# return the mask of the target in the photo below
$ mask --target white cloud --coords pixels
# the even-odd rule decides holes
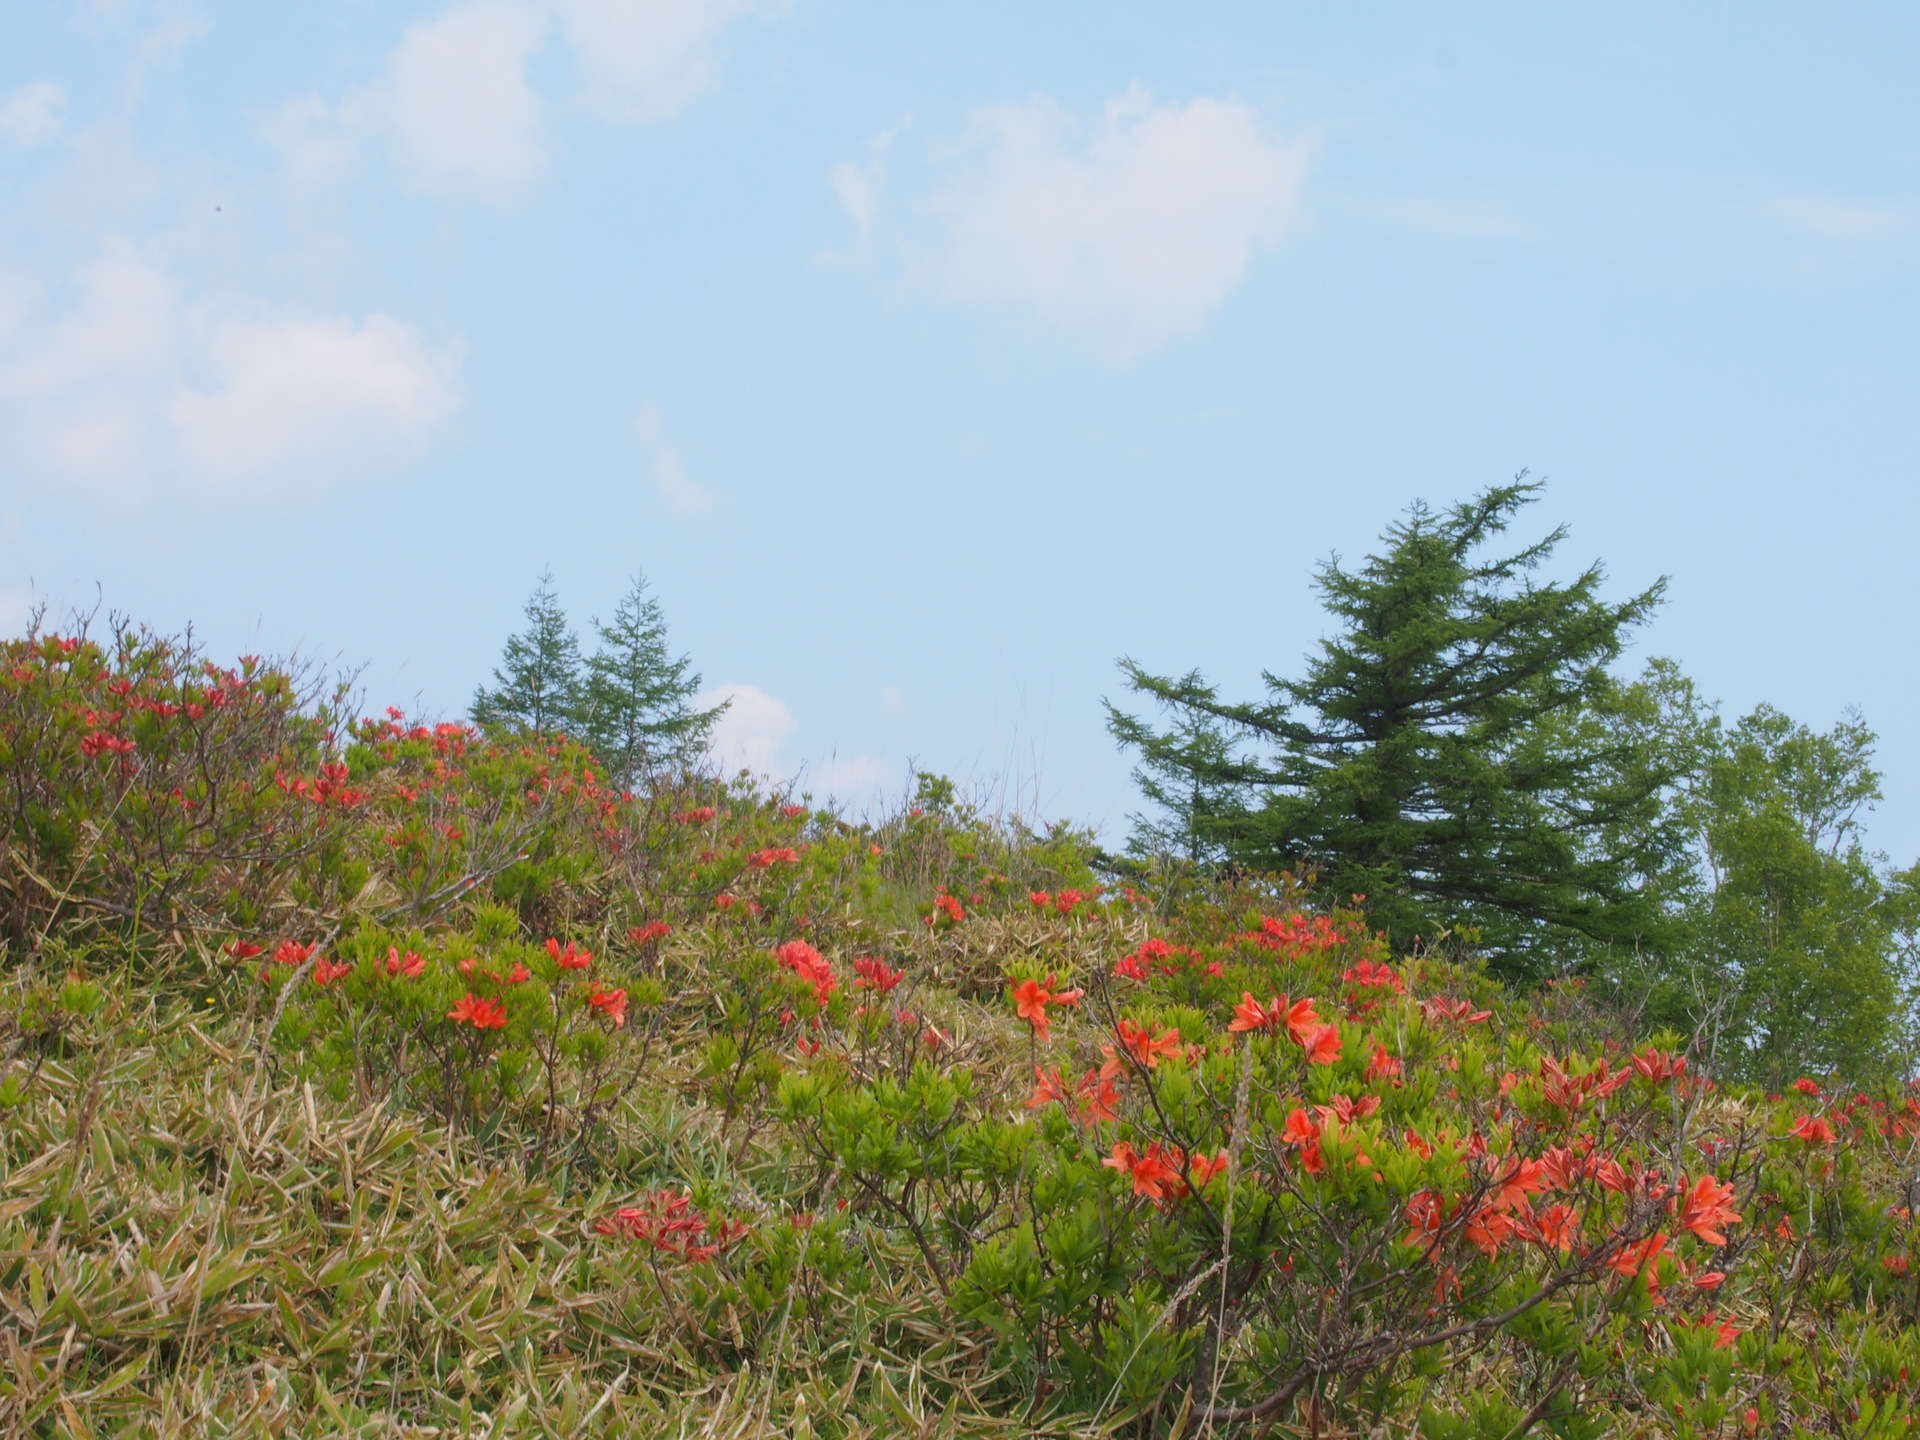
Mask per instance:
[[[295,182],[310,185],[339,178],[365,143],[383,138],[404,176],[421,189],[504,202],[543,167],[541,99],[528,80],[527,67],[545,42],[550,23],[545,9],[526,0],[462,0],[432,19],[411,25],[389,55],[383,75],[334,104],[312,96],[289,102],[265,129]]]
[[[35,82],[22,87],[13,93],[0,108],[0,135],[23,147],[32,148],[53,138],[63,127],[67,103],[64,87],[52,82]]]
[[[832,799],[846,805],[871,804],[878,800],[892,770],[883,757],[866,754],[847,757],[833,756],[809,766],[801,776],[801,789],[812,794]]]
[[[415,328],[380,313],[358,322],[339,317],[274,316],[267,318],[214,317],[199,324],[212,387],[186,390],[173,402],[170,415],[186,471],[217,482],[232,483],[297,468],[311,473],[320,454],[330,468],[417,446],[459,407],[456,354],[430,352]]]
[[[654,483],[673,510],[680,514],[695,514],[707,510],[712,503],[713,496],[690,477],[676,452],[670,449],[659,451],[654,460],[652,470]]]
[[[551,0],[587,81],[589,103],[612,118],[654,120],[674,115],[714,82],[716,70],[712,49],[720,31],[735,18],[755,7],[751,0]]]
[[[725,24],[756,6],[756,0],[458,0],[433,18],[411,25],[388,57],[383,75],[334,104],[313,96],[287,104],[267,129],[294,180],[309,184],[337,178],[364,144],[379,137],[389,144],[403,172],[422,189],[505,201],[537,175],[545,163],[543,99],[528,77],[529,66],[546,45],[556,22],[586,81],[586,101],[601,113],[620,120],[657,120],[676,114],[715,80],[714,45]]]
[[[536,174],[543,160],[539,139],[541,103],[526,79],[526,65],[544,40],[548,21],[541,9],[511,0],[473,0],[454,6],[435,19],[411,26],[390,57],[384,84],[364,102],[375,107],[391,130],[403,164],[427,188],[468,190],[497,199]]]
[[[1263,139],[1253,110],[1240,102],[1202,97],[1184,105],[1158,105],[1138,86],[1110,101],[1097,128],[1084,145],[1073,144],[1075,124],[1056,104],[1044,98],[980,111],[974,133],[987,152],[982,167],[936,197],[932,207],[949,229],[939,271],[948,291],[959,300],[1024,303],[1051,326],[1089,338],[1114,359],[1125,359],[1175,335],[1195,331],[1242,280],[1253,251],[1279,242],[1297,223],[1308,147]]]
[[[30,591],[19,589],[0,590],[0,639],[14,637],[24,633],[35,605],[35,598]]]
[[[648,403],[636,416],[635,429],[644,444],[655,451],[650,472],[655,486],[674,512],[685,515],[704,512],[713,505],[714,496],[693,479],[676,451],[663,445],[662,415],[656,406]]]
[[[694,702],[702,708],[710,708],[725,700],[729,707],[716,724],[709,748],[715,763],[727,772],[746,769],[765,776],[778,773],[780,744],[796,729],[796,722],[786,703],[753,686],[729,682],[702,693]]]
[[[219,488],[315,483],[392,460],[427,439],[460,405],[457,349],[430,349],[414,327],[379,313],[359,319],[304,314],[226,298],[187,300],[161,268],[123,243],[114,245],[81,276],[81,296],[71,310],[44,327],[16,326],[16,341],[0,354],[0,402],[7,402],[20,466],[108,491],[166,478]]]
[[[1883,264],[1910,264],[1920,252],[1920,200],[1910,195],[1860,196],[1812,192],[1565,186],[1527,190],[1416,194],[1348,192],[1329,201],[1366,224],[1443,242],[1515,244],[1589,258],[1653,260],[1669,275],[1680,265],[1698,265],[1718,275],[1734,264],[1774,276],[1818,279]]]
[[[863,246],[870,242],[877,217],[879,197],[879,178],[873,166],[847,161],[835,165],[829,174],[829,184],[858,231]]]

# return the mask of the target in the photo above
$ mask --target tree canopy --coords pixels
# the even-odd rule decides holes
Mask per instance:
[[[585,660],[548,573],[543,573],[524,610],[529,628],[507,640],[491,686],[479,688],[470,711],[476,723],[541,736],[568,734],[587,743],[615,786],[626,788],[651,770],[685,765],[697,759],[726,705],[701,710],[692,703],[702,683],[688,656],[672,654],[665,620],[642,575],[636,575],[609,623],[593,619],[597,648]]]
[[[1266,869],[1314,869],[1333,895],[1366,894],[1371,917],[1401,946],[1448,928],[1475,930],[1495,969],[1512,977],[1539,975],[1599,946],[1644,944],[1665,922],[1648,878],[1672,864],[1672,835],[1661,823],[1663,791],[1675,777],[1657,752],[1612,727],[1588,723],[1620,703],[1621,688],[1608,669],[1661,600],[1664,580],[1619,602],[1602,599],[1603,569],[1596,563],[1562,584],[1539,576],[1566,534],[1563,527],[1508,555],[1484,553],[1541,488],[1522,477],[1441,512],[1419,503],[1384,533],[1382,550],[1351,570],[1334,557],[1319,568],[1316,586],[1336,626],[1295,680],[1265,672],[1265,699],[1229,703],[1195,671],[1177,679],[1155,676],[1131,660],[1120,661],[1129,689],[1158,703],[1165,729],[1108,704],[1110,732],[1141,758],[1135,777],[1163,815],[1143,823],[1135,844]]]

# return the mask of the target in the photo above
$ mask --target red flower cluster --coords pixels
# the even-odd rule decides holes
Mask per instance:
[[[1806,1115],[1789,1132],[1792,1137],[1800,1140],[1809,1145],[1828,1146],[1833,1143],[1834,1132],[1826,1120]]]
[[[1157,1205],[1186,1196],[1190,1191],[1182,1171],[1191,1176],[1194,1187],[1203,1187],[1213,1176],[1225,1170],[1229,1162],[1225,1151],[1212,1158],[1199,1155],[1188,1158],[1178,1146],[1164,1146],[1156,1141],[1143,1152],[1136,1152],[1128,1142],[1116,1143],[1102,1165],[1129,1175],[1135,1196],[1145,1196]]]
[[[470,1024],[478,1031],[504,1028],[507,1023],[507,1015],[503,1004],[499,1000],[478,998],[468,991],[447,1014],[447,1018],[459,1024]]]
[[[965,919],[965,911],[959,899],[949,894],[941,893],[935,897],[933,912],[924,917],[922,923],[929,927],[935,926],[943,915],[952,922],[957,923]]]
[[[891,969],[879,957],[855,957],[850,966],[859,978],[857,982],[860,988],[869,989],[883,995],[891,992],[903,979],[904,971]]]
[[[702,824],[713,820],[718,812],[714,806],[704,806],[681,811],[673,817],[676,822],[684,824]]]
[[[316,778],[290,777],[283,771],[275,771],[275,783],[281,790],[319,804],[333,803],[344,806],[354,806],[364,803],[368,797],[364,792],[348,787],[349,769],[345,763],[334,762],[320,765]]]
[[[83,755],[92,758],[105,754],[124,755],[129,754],[137,747],[131,738],[113,736],[103,731],[96,731],[82,737],[80,747]]]
[[[1405,984],[1400,974],[1392,967],[1383,963],[1363,959],[1342,973],[1342,979],[1359,989],[1378,989],[1397,995],[1405,994]]]
[[[1198,962],[1204,959],[1200,951],[1187,947],[1177,946],[1157,937],[1146,940],[1137,951],[1116,962],[1113,968],[1113,975],[1144,983],[1153,971],[1168,976],[1178,975],[1190,968],[1186,961]],[[1224,973],[1224,966],[1217,961],[1205,965],[1205,974],[1217,977]]]
[[[628,936],[636,945],[644,945],[666,937],[672,933],[673,925],[664,921],[653,921],[644,926],[632,927],[627,931]]]
[[[1054,895],[1042,889],[1029,892],[1029,903],[1038,909],[1045,910],[1050,908],[1062,915],[1072,915],[1080,905],[1087,903],[1097,897],[1098,890],[1090,894],[1076,889],[1064,889]]]
[[[1631,1063],[1635,1072],[1645,1078],[1657,1082],[1685,1075],[1688,1067],[1685,1057],[1676,1057],[1665,1051],[1654,1047],[1650,1047],[1634,1054]]]
[[[1634,1072],[1629,1068],[1610,1072],[1607,1060],[1601,1059],[1591,1071],[1577,1075],[1570,1075],[1550,1057],[1541,1057],[1539,1068],[1543,1098],[1551,1105],[1567,1111],[1569,1117],[1592,1101],[1612,1096],[1631,1079]]]
[[[616,1028],[623,1028],[626,1020],[627,992],[624,988],[605,990],[596,984],[587,998],[588,1005],[599,1010],[611,1020]]]
[[[1179,1028],[1172,1027],[1156,1037],[1149,1028],[1121,1018],[1116,1027],[1119,1046],[1107,1045],[1102,1048],[1103,1064],[1099,1073],[1102,1079],[1111,1079],[1125,1073],[1130,1067],[1142,1070],[1156,1068],[1162,1058],[1177,1058],[1183,1053]]]
[[[766,869],[778,863],[797,863],[800,858],[799,851],[789,847],[766,848],[749,855],[746,862],[749,869]]]
[[[1228,1026],[1230,1033],[1283,1028],[1291,1039],[1303,1049],[1310,1064],[1327,1065],[1339,1060],[1342,1041],[1337,1026],[1322,1023],[1311,998],[1292,1003],[1287,996],[1272,997],[1264,1008],[1250,993],[1243,992],[1242,1000],[1236,1005],[1234,1018]]]
[[[1089,1069],[1070,1094],[1060,1070],[1044,1071],[1035,1066],[1037,1084],[1033,1094],[1026,1103],[1027,1108],[1036,1109],[1057,1101],[1064,1106],[1071,1097],[1079,1101],[1079,1121],[1084,1124],[1096,1124],[1114,1120],[1117,1116],[1120,1097],[1111,1077],[1099,1070]]]
[[[570,940],[563,949],[556,938],[548,938],[545,943],[550,956],[561,970],[584,970],[590,966],[594,957],[592,952],[578,949],[576,942]]]
[[[1298,912],[1282,920],[1275,917],[1264,917],[1258,930],[1245,932],[1240,939],[1277,952],[1287,959],[1298,960],[1321,954],[1346,944],[1354,937],[1328,916],[1315,916],[1310,920]]]
[[[750,1233],[745,1223],[722,1220],[711,1230],[705,1218],[691,1209],[691,1194],[662,1189],[647,1196],[643,1205],[619,1209],[610,1217],[595,1223],[596,1233],[621,1236],[649,1244],[655,1251],[670,1255],[689,1265],[709,1262],[723,1250]]]
[[[1451,1022],[1467,1024],[1479,1024],[1490,1018],[1492,1011],[1486,1009],[1474,1010],[1468,1002],[1443,996],[1434,996],[1421,1002],[1421,1009],[1430,1022]]]
[[[420,953],[409,951],[402,954],[397,947],[390,946],[386,962],[387,973],[391,976],[418,979],[424,972],[424,960]]]
[[[1050,1018],[1047,1012],[1049,1006],[1076,1007],[1083,992],[1077,988],[1066,991],[1054,991],[1058,978],[1050,973],[1044,985],[1030,979],[1013,987],[1010,993],[1016,1007],[1017,1016],[1030,1022],[1033,1034],[1041,1040],[1049,1039]]]
[[[778,946],[773,953],[781,966],[795,973],[800,978],[813,986],[816,1001],[824,1007],[839,984],[831,965],[814,946],[802,940],[793,940]]]

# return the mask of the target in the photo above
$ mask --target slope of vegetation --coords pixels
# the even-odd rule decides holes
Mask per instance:
[[[1508,995],[1465,948],[1395,952],[1368,924],[1365,897],[1301,892],[1284,876],[1215,881],[1175,866],[1101,878],[1087,837],[980,817],[930,777],[912,809],[857,825],[751,782],[684,774],[613,791],[582,747],[350,715],[272,665],[212,666],[183,645],[128,630],[102,640],[41,634],[0,647],[0,1054],[0,1427],[13,1434],[1255,1435],[1907,1435],[1920,1378],[1912,1201],[1920,1107],[1906,1090],[1828,1094],[1817,1076],[1770,1096],[1714,1081],[1677,1036],[1634,1038],[1574,982]]]

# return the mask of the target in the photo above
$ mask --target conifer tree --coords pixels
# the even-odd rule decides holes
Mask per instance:
[[[490,728],[514,728],[539,737],[563,731],[577,718],[581,701],[581,662],[578,644],[552,586],[551,571],[543,572],[523,611],[529,623],[527,630],[506,640],[500,666],[493,671],[493,687],[480,686],[470,708],[471,719]]]
[[[1485,559],[1480,552],[1539,491],[1522,476],[1440,514],[1419,503],[1384,535],[1385,549],[1351,571],[1334,559],[1320,567],[1317,586],[1337,626],[1296,681],[1266,673],[1266,700],[1228,703],[1196,672],[1178,679],[1155,677],[1128,659],[1120,663],[1130,689],[1155,701],[1174,723],[1163,731],[1108,704],[1110,732],[1141,757],[1136,777],[1167,818],[1142,830],[1140,844],[1269,870],[1315,868],[1330,895],[1366,894],[1371,919],[1402,946],[1445,927],[1472,927],[1496,970],[1516,978],[1547,973],[1604,945],[1645,943],[1665,922],[1644,878],[1671,866],[1670,833],[1660,824],[1663,792],[1674,779],[1606,727],[1569,723],[1616,692],[1607,667],[1659,602],[1664,582],[1617,604],[1603,601],[1598,564],[1564,584],[1542,583],[1534,574],[1564,538],[1564,528],[1509,556]]]
[[[607,769],[613,784],[626,788],[650,770],[688,763],[703,749],[726,704],[702,711],[691,703],[702,684],[687,655],[674,656],[668,646],[667,627],[656,599],[648,595],[645,577],[637,574],[609,624],[593,620],[599,646],[587,662],[578,707],[578,729]]]

